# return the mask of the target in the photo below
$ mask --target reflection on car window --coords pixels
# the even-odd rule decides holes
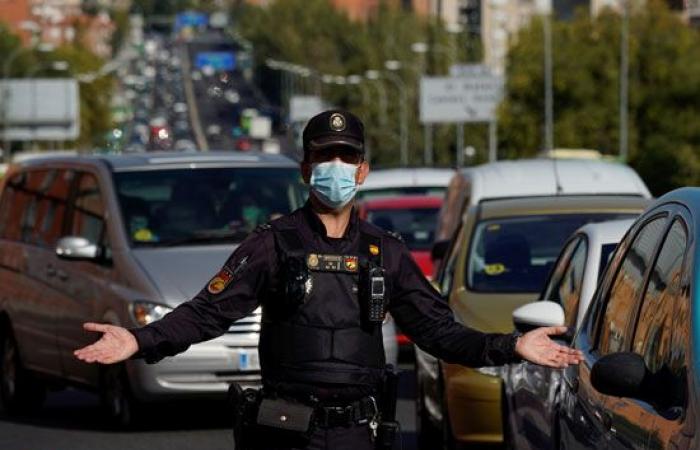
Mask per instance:
[[[604,244],[601,249],[599,269],[598,272],[598,280],[600,281],[607,265],[609,263],[612,256],[618,244]]]
[[[651,262],[655,246],[665,225],[666,221],[664,217],[659,217],[646,224],[637,235],[625,256],[608,295],[609,299],[606,306],[599,343],[599,349],[602,355],[622,351],[629,347],[630,339],[627,331],[633,310],[642,287],[644,275]]]
[[[467,272],[468,285],[473,291],[490,292],[540,292],[564,242],[578,228],[587,223],[618,219],[629,216],[622,214],[563,214],[559,215],[533,216],[492,220],[481,222],[475,229]]]
[[[555,290],[556,296],[555,300],[561,304],[565,313],[565,325],[571,327],[575,325],[578,313],[578,307],[580,300],[588,247],[586,239],[582,239],[576,249],[564,274]]]
[[[677,220],[672,226],[666,238],[650,277],[648,287],[644,297],[638,323],[634,336],[633,351],[643,356],[648,369],[653,373],[662,376],[669,396],[680,395],[678,383],[683,384],[682,374],[685,363],[686,344],[689,331],[689,322],[678,319],[675,314],[680,308],[687,321],[687,307],[681,306],[688,302],[687,295],[688,289],[682,285],[682,267],[687,241],[685,227]],[[679,335],[675,340],[673,335]]]
[[[161,245],[201,241],[218,241],[237,242],[242,240],[259,225],[292,211],[302,205],[306,198],[306,189],[301,180],[297,168],[213,168],[192,170],[185,169],[128,172],[116,173],[115,177],[120,204],[129,237],[134,245]]]
[[[430,250],[433,244],[436,225],[439,208],[416,208],[414,209],[379,209],[369,210],[367,216],[367,221],[385,230],[399,233],[410,250]]]

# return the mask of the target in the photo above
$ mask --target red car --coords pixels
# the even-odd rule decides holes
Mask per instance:
[[[430,256],[433,243],[438,214],[443,201],[442,197],[430,196],[403,196],[399,197],[386,197],[364,201],[359,207],[360,217],[381,228],[399,233],[410,250],[412,255],[426,277],[431,279],[433,267]]]

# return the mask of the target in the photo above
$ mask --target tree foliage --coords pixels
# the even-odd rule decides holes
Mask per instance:
[[[700,180],[700,109],[700,38],[695,30],[685,24],[661,2],[654,0],[631,12],[629,27],[629,162],[640,174],[656,195],[679,186],[697,184]],[[582,12],[572,22],[553,22],[553,49],[554,147],[597,149],[608,155],[618,155],[620,138],[619,98],[621,17],[612,11],[607,11],[594,18]],[[542,21],[536,19],[518,35],[509,52],[507,74],[507,93],[499,114],[502,156],[518,157],[535,155],[543,146],[544,98]]]

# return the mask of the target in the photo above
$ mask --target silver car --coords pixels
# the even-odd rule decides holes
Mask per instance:
[[[300,178],[297,164],[280,155],[209,153],[157,153],[123,156],[82,156],[33,159],[11,167],[0,185],[0,401],[9,412],[40,406],[47,383],[63,385],[72,384],[99,390],[110,414],[121,423],[129,423],[138,403],[163,399],[222,395],[233,381],[254,385],[261,381],[257,349],[260,325],[260,311],[234,324],[224,336],[192,346],[188,351],[150,366],[137,359],[115,366],[88,365],[76,359],[71,352],[94,341],[97,336],[81,329],[86,321],[104,322],[129,327],[143,326],[166,315],[172,308],[196,295],[223,264],[240,241],[259,225],[302,206],[308,193]],[[397,353],[393,322],[387,322],[383,330],[388,362],[395,362]]]

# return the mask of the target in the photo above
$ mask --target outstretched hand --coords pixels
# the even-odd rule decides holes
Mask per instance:
[[[563,334],[567,332],[567,327],[543,327],[531,331],[521,336],[518,340],[515,350],[517,355],[526,360],[536,364],[556,368],[564,368],[570,365],[577,364],[583,360],[583,354],[578,350],[555,343],[549,336]]]
[[[103,333],[100,339],[94,343],[83,348],[74,351],[74,356],[83,361],[89,363],[114,364],[128,359],[138,351],[138,344],[133,334],[126,329],[122,327],[112,325],[93,323],[85,323],[83,326],[85,330]]]

